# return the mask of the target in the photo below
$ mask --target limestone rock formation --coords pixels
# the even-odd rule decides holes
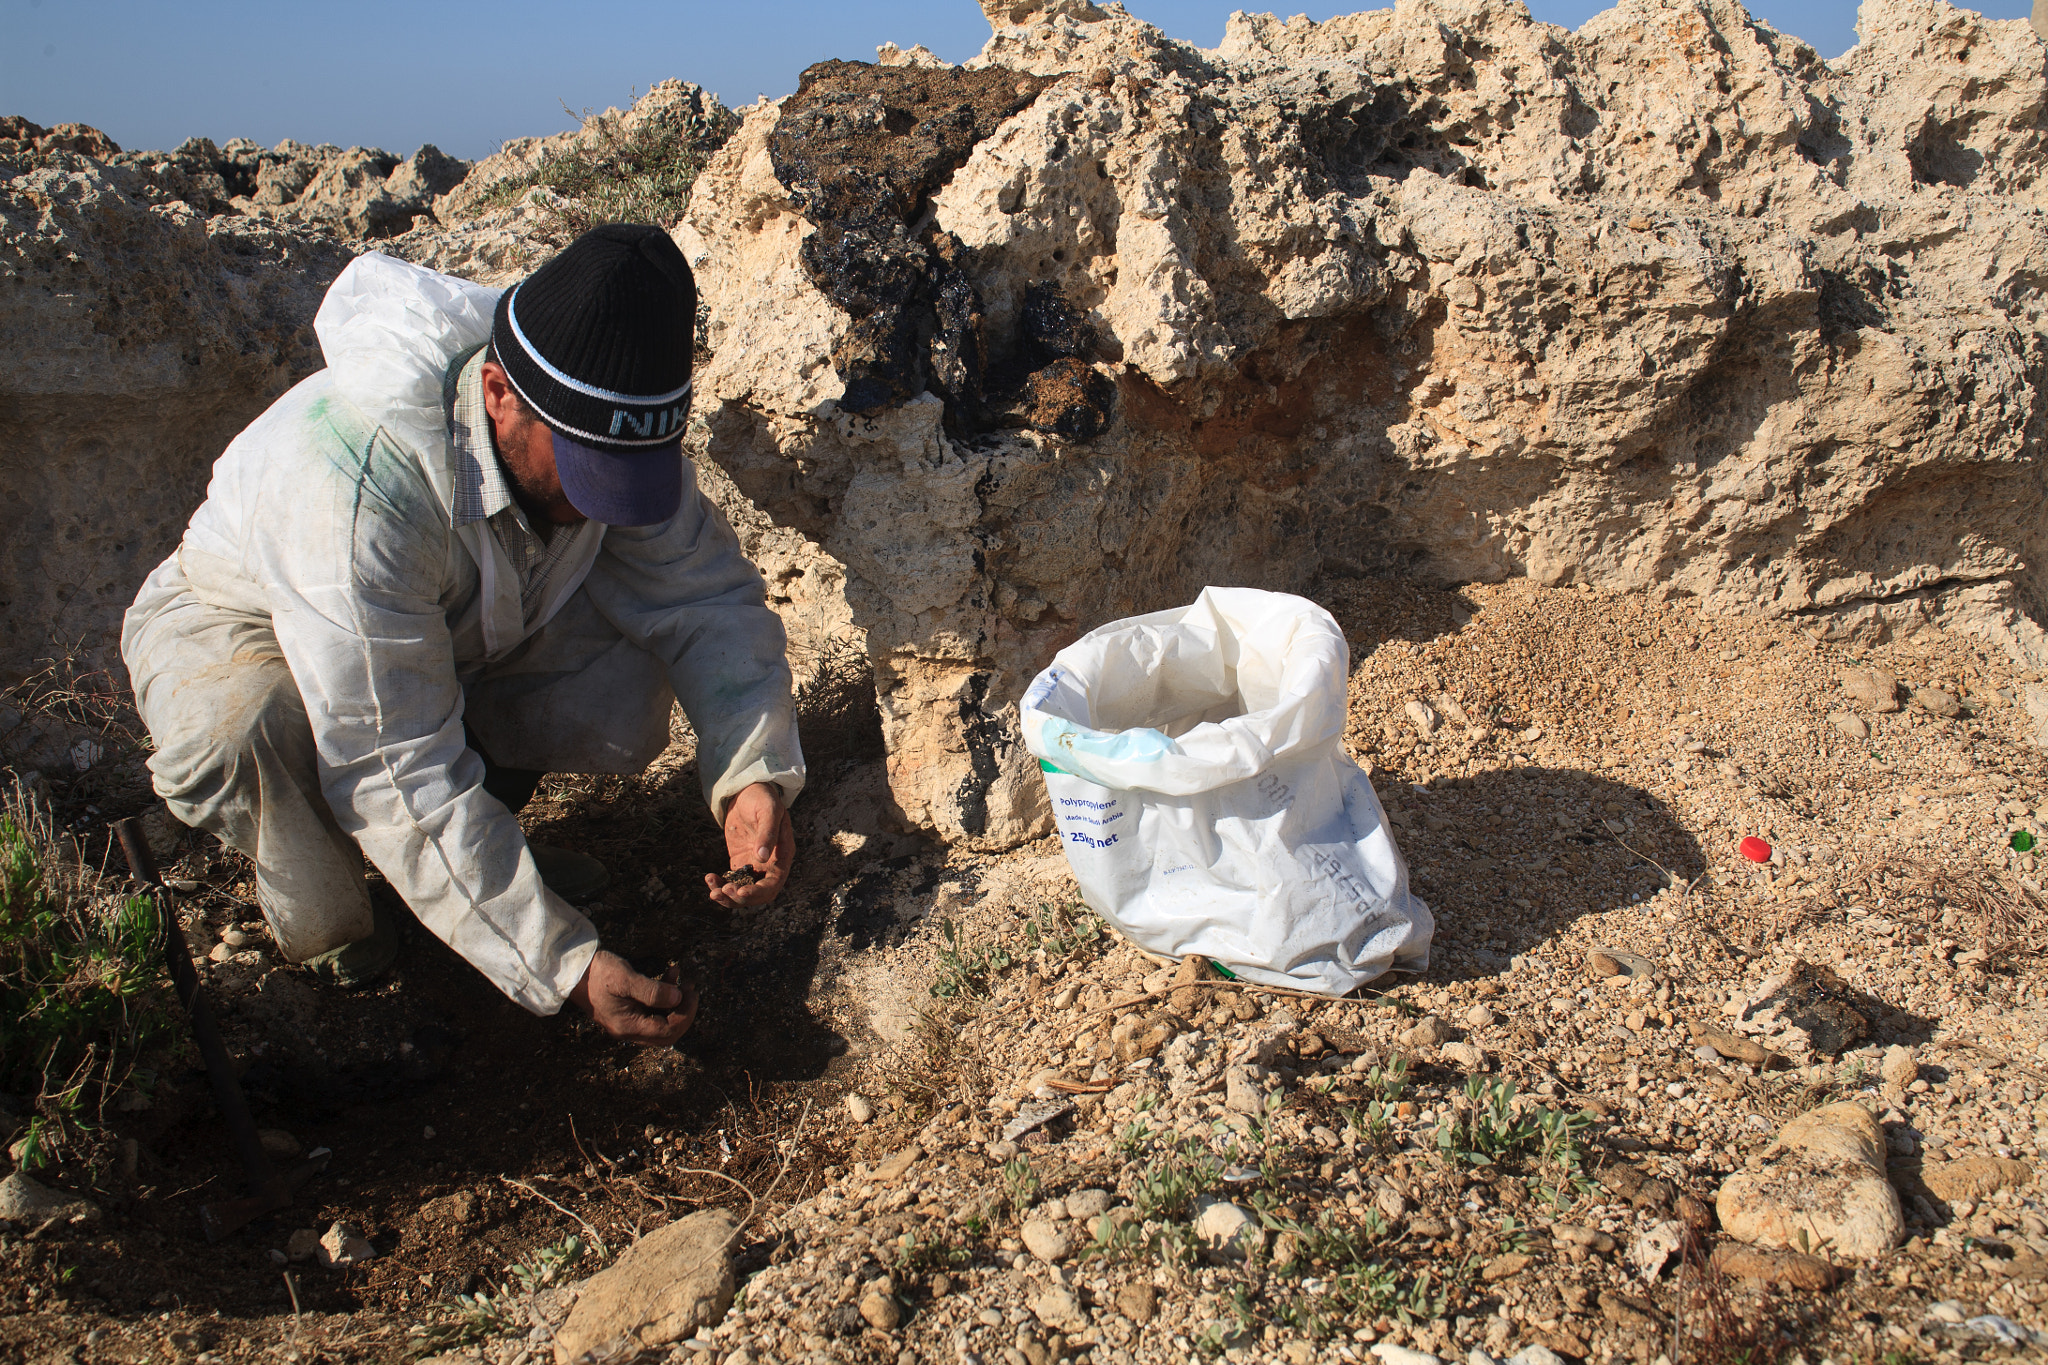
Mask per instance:
[[[0,351],[8,362],[0,376],[0,490],[0,684],[12,684],[44,659],[73,656],[80,671],[105,670],[126,686],[118,657],[119,621],[143,577],[171,549],[203,495],[209,469],[223,447],[271,398],[321,363],[310,323],[324,289],[353,253],[332,238],[225,211],[216,186],[176,162],[129,161],[95,143],[89,155],[39,137],[31,147],[0,145]],[[80,736],[44,728],[0,707],[0,753],[38,766],[92,762],[93,749],[72,751]]]
[[[964,72],[892,47],[879,65],[814,68],[798,96],[757,106],[704,173],[679,236],[700,273],[715,358],[698,383],[699,445],[761,517],[845,577],[844,602],[873,660],[901,816],[948,838],[1003,845],[1045,828],[1040,784],[1014,734],[1014,703],[1037,668],[1081,631],[1115,617],[1187,602],[1208,582],[1298,590],[1319,574],[1404,573],[1447,583],[1517,576],[1688,596],[1709,611],[1807,615],[1831,631],[1960,624],[2046,664],[2032,570],[2044,547],[2042,341],[2044,47],[2026,21],[1990,21],[1936,0],[1867,0],[1858,47],[1833,63],[1724,0],[1626,0],[1574,32],[1534,22],[1515,0],[1414,0],[1321,23],[1238,14],[1213,52],[1173,42],[1113,4],[991,0],[992,40]],[[895,197],[872,280],[820,273],[843,219],[813,188],[837,174]],[[938,184],[893,173],[940,122],[956,131]],[[1023,106],[991,129],[967,93],[1002,79]],[[798,169],[778,139],[790,119],[814,138],[824,116],[843,120]],[[1067,309],[1075,345],[1050,356],[1033,314]],[[1039,402],[1020,381],[1056,360],[1059,390]],[[950,113],[931,98],[946,81],[962,93]]]
[[[1718,1193],[1715,1211],[1725,1232],[1739,1241],[1847,1260],[1871,1260],[1889,1253],[1902,1236],[1904,1221],[1898,1193],[1887,1179],[1884,1137],[1871,1112],[1852,1101],[1816,1108],[1788,1123],[1764,1154],[1759,1167],[1729,1176]]]

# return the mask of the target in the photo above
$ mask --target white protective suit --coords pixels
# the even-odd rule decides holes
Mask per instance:
[[[443,391],[451,363],[487,340],[498,292],[372,253],[352,262],[329,290],[314,323],[328,367],[286,393],[227,447],[178,550],[147,579],[124,624],[123,648],[144,717],[157,737],[205,723],[177,707],[198,649],[288,663],[317,747],[319,787],[341,833],[353,838],[422,922],[528,1010],[554,1013],[584,973],[598,941],[589,921],[543,885],[514,815],[480,787],[483,763],[464,741],[465,707],[493,761],[514,768],[593,772],[638,771],[663,744],[670,687],[696,731],[705,795],[717,816],[746,785],[771,781],[792,799],[804,784],[782,628],[726,520],[686,476],[682,507],[670,522],[652,527],[562,526],[575,540],[528,620],[516,572],[484,521],[453,525],[454,458]],[[524,693],[530,679],[552,679],[549,642],[605,635],[598,661],[560,687]],[[610,707],[644,709],[628,743],[578,722]],[[487,718],[472,694],[496,684],[500,702]]]

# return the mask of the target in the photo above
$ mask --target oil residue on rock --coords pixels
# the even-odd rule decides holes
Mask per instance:
[[[1086,362],[1095,345],[1092,330],[1050,283],[1031,288],[1013,347],[992,347],[969,249],[933,225],[929,199],[1001,123],[1030,104],[1053,78],[1002,68],[890,67],[834,60],[810,66],[782,110],[769,146],[774,169],[816,231],[801,246],[801,260],[812,283],[854,320],[831,354],[848,412],[871,413],[931,390],[946,403],[948,426],[961,433],[1017,423],[1075,440],[1091,439],[1108,427],[1115,386]],[[991,352],[1012,351],[1015,360],[997,367]]]

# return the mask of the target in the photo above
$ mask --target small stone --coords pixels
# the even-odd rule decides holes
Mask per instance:
[[[1234,1066],[1226,1070],[1226,1108],[1232,1112],[1256,1117],[1264,1113],[1264,1095],[1252,1079],[1248,1067]]]
[[[1913,1048],[1901,1045],[1894,1045],[1887,1048],[1881,1061],[1880,1074],[1885,1085],[1902,1090],[1913,1083],[1918,1077],[1918,1063]]]
[[[875,1114],[872,1103],[865,1097],[856,1093],[849,1093],[845,1099],[845,1105],[849,1115],[855,1123],[864,1125],[870,1122]]]
[[[1680,1220],[1697,1235],[1703,1236],[1712,1231],[1714,1218],[1712,1209],[1703,1201],[1690,1194],[1680,1194],[1674,1202],[1674,1208]]]
[[[1697,1041],[1721,1056],[1761,1068],[1769,1065],[1775,1056],[1770,1051],[1754,1041],[1711,1026],[1698,1027],[1695,1036]]]
[[[1026,1249],[1039,1260],[1048,1264],[1056,1264],[1066,1259],[1073,1250],[1073,1235],[1065,1221],[1038,1218],[1025,1222],[1021,1235]]]
[[[1923,1182],[1936,1197],[1949,1204],[1982,1200],[2002,1190],[2022,1187],[2033,1179],[2033,1168],[2025,1161],[1986,1156],[1968,1158],[1958,1161],[1926,1164],[1921,1172]]]
[[[1206,1198],[1197,1201],[1197,1215],[1193,1224],[1194,1234],[1211,1254],[1227,1259],[1240,1259],[1253,1249],[1263,1244],[1263,1233],[1254,1217],[1240,1206],[1225,1200]]]
[[[651,1232],[625,1250],[611,1266],[584,1280],[567,1319],[555,1333],[553,1345],[556,1362],[567,1365],[591,1355],[609,1359],[615,1344],[624,1338],[640,1351],[655,1350],[686,1339],[724,1318],[735,1289],[733,1243],[739,1226],[730,1211],[702,1210]]]
[[[1841,1277],[1841,1272],[1820,1257],[1787,1250],[1774,1251],[1736,1244],[1725,1244],[1713,1250],[1711,1266],[1723,1275],[1757,1284],[1816,1293],[1831,1289]]]
[[[299,1156],[303,1149],[299,1140],[287,1130],[267,1128],[256,1131],[259,1142],[266,1154],[273,1157],[292,1158]]]
[[[1078,1220],[1092,1220],[1108,1212],[1113,1202],[1112,1196],[1107,1192],[1098,1188],[1086,1188],[1069,1193],[1064,1199],[1069,1217]]]
[[[871,1291],[861,1299],[858,1308],[860,1315],[871,1327],[884,1332],[893,1332],[903,1321],[902,1304],[892,1295]]]
[[[215,944],[207,955],[208,960],[216,964],[228,962],[234,955],[235,950],[224,941]]]
[[[1313,1365],[1316,1353],[1313,1344],[1297,1339],[1285,1342],[1281,1349],[1281,1356],[1287,1365]]]
[[[1419,1048],[1437,1046],[1450,1041],[1455,1037],[1455,1030],[1448,1022],[1437,1016],[1431,1014],[1399,1035],[1398,1041],[1405,1048]]]
[[[1931,714],[1944,719],[1953,718],[1962,710],[1960,700],[1945,690],[1929,687],[1922,687],[1914,690],[1912,696],[1913,703]]]
[[[1029,1307],[1041,1324],[1055,1331],[1070,1334],[1085,1331],[1091,1323],[1087,1311],[1072,1289],[1063,1284],[1056,1282],[1030,1298]]]
[[[1559,1223],[1551,1228],[1552,1237],[1600,1253],[1606,1253],[1614,1250],[1616,1243],[1612,1236],[1599,1230],[1575,1225]]]
[[[286,1255],[290,1261],[300,1263],[316,1260],[320,1254],[321,1236],[316,1229],[307,1228],[297,1230],[290,1234],[287,1242]]]
[[[1848,711],[1835,711],[1828,718],[1830,724],[1842,735],[1853,740],[1864,740],[1869,737],[1870,728],[1867,722],[1860,716]]]
[[[1175,969],[1171,984],[1177,987],[1192,985],[1212,978],[1213,975],[1208,958],[1200,954],[1187,954],[1181,958]]]
[[[1531,1263],[1531,1256],[1519,1253],[1508,1253],[1494,1258],[1481,1269],[1481,1280],[1486,1283],[1493,1283],[1520,1273]]]
[[[372,1260],[376,1255],[375,1249],[363,1235],[348,1224],[336,1222],[318,1240],[320,1264],[328,1268],[341,1268]]]
[[[1714,1047],[1704,1044],[1699,1044],[1693,1048],[1693,1054],[1696,1060],[1706,1064],[1717,1064],[1721,1059],[1721,1055]]]
[[[1450,1042],[1442,1045],[1441,1052],[1443,1059],[1456,1065],[1469,1072],[1483,1071],[1486,1064],[1486,1055],[1480,1047],[1469,1042]]]
[[[1653,1282],[1661,1276],[1666,1268],[1680,1257],[1689,1238],[1689,1232],[1682,1223],[1672,1220],[1657,1224],[1639,1235],[1631,1245],[1630,1257],[1645,1280]]]
[[[873,1179],[880,1183],[893,1183],[902,1179],[923,1155],[922,1149],[917,1143],[912,1143],[882,1162],[873,1172]]]
[[[1539,1343],[1532,1343],[1524,1347],[1509,1359],[1506,1365],[1566,1365],[1566,1361],[1556,1352],[1550,1348]]]
[[[1371,1346],[1370,1353],[1385,1365],[1443,1365],[1440,1357],[1383,1341]]]
[[[1126,1284],[1119,1289],[1116,1296],[1116,1307],[1121,1314],[1132,1322],[1142,1324],[1151,1322],[1156,1315],[1157,1301],[1157,1290],[1150,1282],[1135,1281]]]
[[[1464,1025],[1470,1029],[1482,1029],[1492,1026],[1498,1019],[1493,1010],[1484,1004],[1476,1004],[1463,1015]]]
[[[75,1224],[95,1219],[101,1214],[98,1206],[84,1197],[46,1187],[18,1171],[0,1181],[0,1219],[33,1226],[57,1217]]]
[[[1966,1321],[1967,1309],[1961,1302],[1951,1300],[1937,1302],[1930,1305],[1927,1315],[1930,1319],[1952,1325],[1959,1325]]]
[[[253,936],[236,925],[229,925],[221,931],[220,941],[232,951],[237,951],[253,942]]]
[[[1885,670],[1872,667],[1852,667],[1844,670],[1840,677],[1840,684],[1845,694],[1862,709],[1877,713],[1890,713],[1899,710],[1897,677]]]
[[[1655,964],[1636,954],[1611,947],[1590,949],[1586,958],[1587,967],[1594,976],[1601,978],[1624,976],[1632,978],[1653,976],[1655,972]]]
[[[1397,1221],[1405,1217],[1409,1210],[1409,1203],[1402,1194],[1390,1186],[1379,1190],[1376,1200],[1376,1207],[1390,1220]]]
[[[1419,734],[1426,737],[1434,733],[1441,723],[1440,717],[1428,704],[1418,699],[1411,699],[1405,703],[1404,711],[1411,723]]]

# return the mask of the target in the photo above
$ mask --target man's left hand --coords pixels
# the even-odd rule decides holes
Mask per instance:
[[[777,785],[759,782],[742,790],[729,805],[724,825],[731,867],[752,867],[758,878],[751,886],[724,883],[716,874],[706,874],[706,885],[712,901],[728,908],[756,907],[771,902],[786,882],[794,856],[794,830]]]

